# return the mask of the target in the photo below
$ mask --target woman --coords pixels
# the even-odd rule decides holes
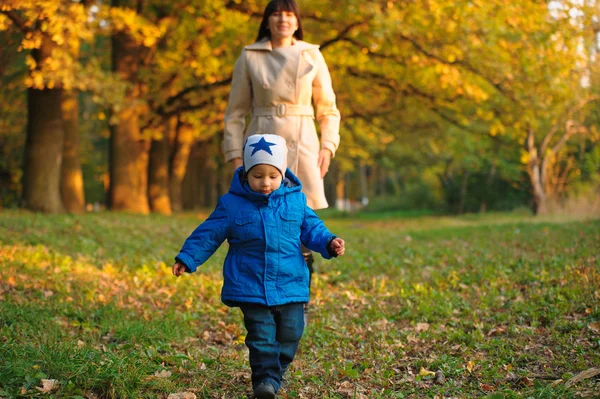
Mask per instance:
[[[329,168],[330,160],[335,154],[339,144],[340,113],[337,108],[330,75],[327,66],[318,46],[303,41],[303,31],[298,7],[294,0],[271,0],[266,7],[255,43],[245,47],[234,68],[230,95],[225,117],[224,141],[222,147],[226,161],[230,161],[234,170],[242,165],[242,150],[246,136],[257,134],[276,134],[285,138],[288,146],[288,167],[301,181],[308,206],[314,210],[328,207],[324,191],[323,179]],[[312,278],[314,260],[311,251],[303,247],[303,253]],[[314,122],[315,116],[319,124],[321,136],[319,141]],[[252,117],[246,130],[246,118],[249,113]]]
[[[225,116],[224,141],[222,147],[226,161],[230,161],[235,171],[242,163],[241,155],[245,137],[255,134],[276,134],[286,138],[288,149],[288,167],[300,179],[309,206],[313,209],[322,209],[328,207],[324,192],[323,178],[339,145],[339,133],[340,115],[336,105],[329,72],[318,45],[303,42],[303,32],[298,8],[294,0],[272,0],[266,7],[255,43],[245,47],[235,65],[229,101]],[[321,133],[320,141],[316,131],[314,121],[315,116],[319,124]],[[250,113],[252,118],[246,130],[245,118]],[[315,110],[310,104],[314,100]]]

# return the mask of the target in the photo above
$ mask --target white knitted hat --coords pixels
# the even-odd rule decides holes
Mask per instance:
[[[256,134],[248,137],[244,146],[243,157],[244,169],[247,173],[253,166],[260,164],[266,164],[275,166],[281,173],[284,177],[287,166],[287,153],[288,151],[285,139],[280,136],[272,134]]]

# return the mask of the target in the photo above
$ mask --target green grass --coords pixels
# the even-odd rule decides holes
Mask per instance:
[[[317,261],[309,324],[281,398],[484,398],[561,398],[600,397],[599,376],[588,378],[567,387],[566,382],[578,373],[600,365],[600,220],[589,217],[559,217],[537,218],[518,213],[450,217],[402,215],[369,216],[324,214],[329,228],[347,241],[347,255],[337,260]],[[226,245],[195,274],[176,279],[170,275],[171,262],[187,235],[206,217],[206,213],[169,216],[141,216],[112,213],[60,216],[7,211],[0,213],[0,398],[54,397],[59,398],[165,398],[173,392],[194,392],[198,398],[246,398],[250,391],[250,377],[240,312],[220,304],[221,268]],[[39,392],[43,379],[58,379],[58,386],[47,395]]]

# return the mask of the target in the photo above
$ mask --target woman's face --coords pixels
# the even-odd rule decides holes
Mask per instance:
[[[282,176],[279,170],[272,165],[262,164],[257,164],[248,171],[248,184],[253,191],[263,194],[269,194],[279,188],[282,182]]]
[[[276,11],[270,15],[268,21],[272,39],[285,39],[293,37],[294,33],[298,28],[298,21],[295,15],[292,11]]]

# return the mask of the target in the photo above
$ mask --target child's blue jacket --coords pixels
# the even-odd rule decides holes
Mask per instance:
[[[318,217],[306,204],[306,197],[301,191],[301,183],[290,170],[286,169],[286,178],[280,188],[268,195],[255,192],[243,180],[243,168],[239,168],[234,174],[229,192],[220,198],[217,206],[208,219],[195,229],[185,242],[176,259],[185,265],[191,274],[212,255],[227,238],[229,249],[224,263],[223,274],[224,280],[221,299],[227,305],[234,306],[240,302],[272,306],[309,301],[309,273],[301,252],[301,243],[308,248],[319,253],[328,260],[332,257],[328,250],[329,242],[335,237]]]

